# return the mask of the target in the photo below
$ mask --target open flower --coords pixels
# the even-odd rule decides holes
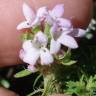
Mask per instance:
[[[40,64],[43,65],[48,65],[52,63],[53,63],[54,59],[53,61],[53,56],[51,55],[49,50],[46,48],[48,41],[47,37],[45,37],[47,36],[42,33],[44,32],[39,32],[35,35],[34,40],[28,40],[23,43],[23,48],[21,53],[20,51],[20,56],[23,61],[29,64],[30,64],[31,67],[28,68],[35,68],[31,66],[35,66],[35,65],[40,58]]]
[[[78,28],[77,29],[69,28],[69,29],[64,27],[64,29],[62,26],[62,28],[58,26],[59,25],[55,23],[51,29],[50,32],[52,37],[50,47],[50,52],[53,54],[59,53],[58,52],[60,49],[62,44],[63,45],[69,48],[73,49],[78,48],[78,45],[75,39],[73,38],[76,37],[83,37],[85,34],[86,33],[85,30]]]
[[[36,15],[35,13],[25,2],[23,5],[23,13],[25,17],[26,21],[21,22],[17,27],[18,30],[20,30],[24,28],[28,28],[38,25],[40,22],[40,20],[44,20],[43,19],[47,13],[47,7],[42,7],[38,9]]]
[[[64,13],[64,5],[63,4],[59,4],[57,5],[51,10],[49,10],[49,14],[46,19],[46,21],[49,23],[47,24],[54,25],[54,23],[56,23],[60,26],[64,27],[68,27],[68,28],[72,27],[72,25],[70,21],[70,20],[63,18],[62,17]]]

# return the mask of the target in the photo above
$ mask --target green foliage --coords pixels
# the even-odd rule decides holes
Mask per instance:
[[[14,75],[15,78],[21,78],[29,75],[33,73],[32,72],[26,69],[24,70],[23,70],[19,72]]]
[[[66,87],[67,85],[67,89],[65,90],[66,94],[71,94],[69,95],[76,94],[78,96],[94,96],[93,93],[94,89],[96,89],[96,74],[95,76],[91,76],[88,78],[83,75],[80,79],[79,81],[71,81],[67,82]]]

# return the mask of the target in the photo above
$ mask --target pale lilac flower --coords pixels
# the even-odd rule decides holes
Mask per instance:
[[[49,14],[46,18],[47,23],[51,25],[54,25],[54,23],[57,23],[59,26],[68,28],[72,27],[72,25],[70,21],[70,20],[63,18],[62,17],[64,13],[64,5],[63,4],[59,4],[57,5],[51,10],[49,10]]]
[[[49,10],[49,12],[50,16],[54,19],[61,18],[63,16],[64,12],[64,5],[63,4],[59,4],[57,5],[51,10]]]
[[[47,37],[46,36],[43,32],[38,32],[35,36],[33,40],[28,40],[23,43],[23,49],[21,53],[20,54],[21,59],[25,62],[31,65],[33,65],[30,67],[32,68],[32,66],[35,66],[35,65],[40,58],[40,64],[43,65],[48,65],[52,63],[53,63],[54,60],[52,55],[51,55],[49,50],[46,48],[48,41]]]
[[[55,23],[52,27],[50,31],[52,37],[50,45],[50,50],[51,54],[55,54],[58,53],[59,49],[60,51],[61,45],[63,45],[69,48],[73,49],[78,48],[78,45],[75,39],[73,38],[76,37],[83,37],[85,34],[86,33],[85,30],[79,28],[77,29],[69,28],[69,29],[64,27],[63,29],[63,27],[59,27],[58,24]]]
[[[35,13],[25,2],[23,5],[23,13],[25,17],[26,20],[20,23],[17,27],[18,30],[20,30],[24,28],[30,28],[35,26],[39,24],[40,22],[40,20],[44,19],[46,14],[47,14],[47,7],[42,7],[38,9],[36,15]]]

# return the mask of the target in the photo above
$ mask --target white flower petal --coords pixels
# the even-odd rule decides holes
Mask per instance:
[[[61,47],[61,44],[53,39],[51,41],[50,48],[50,52],[51,54],[55,54],[58,53]]]
[[[46,22],[50,25],[52,26],[54,23],[54,21],[52,17],[48,15],[46,17]]]
[[[57,23],[58,21],[59,26],[67,28],[71,28],[72,26],[72,24],[70,20],[62,18],[57,18]]]
[[[58,17],[62,17],[64,12],[64,5],[62,4],[58,4],[60,5],[56,5],[53,9],[52,11],[49,11],[50,15],[54,18]]]
[[[73,49],[78,48],[78,45],[75,39],[72,37],[68,35],[63,34],[58,38],[58,42],[68,47]]]
[[[27,40],[26,42],[25,40],[22,46],[23,50],[26,51],[31,51],[29,50],[33,48],[32,41],[31,40]]]
[[[44,33],[40,31],[41,32],[38,32],[35,36],[35,37],[38,41],[39,43],[40,41],[41,45],[45,45],[46,46],[48,42],[48,38],[47,37]]]
[[[77,28],[78,32],[77,35],[74,37],[81,37],[85,36],[86,32],[85,30],[79,28],[78,30]]]
[[[44,7],[39,8],[37,11],[37,17],[41,17],[40,18],[43,16],[46,16],[48,12],[47,9],[48,8],[44,6]]]
[[[32,71],[33,73],[37,72],[37,70],[35,66],[33,65],[28,65],[28,67],[27,67],[29,71]]]
[[[25,53],[23,49],[21,49],[19,53],[20,60],[21,58],[23,60]]]
[[[31,25],[33,26],[31,27],[34,27],[40,24],[40,20],[37,16],[34,21],[33,21]]]
[[[74,28],[73,28],[69,30],[69,34],[68,32],[67,34],[73,37],[76,37],[78,33],[78,29]]]
[[[28,23],[30,22],[25,21],[23,22],[22,22],[17,26],[17,30],[20,30],[26,28],[30,28],[32,26]]]
[[[32,23],[33,19],[34,21],[35,15],[35,14],[33,10],[25,3],[23,5],[23,13],[25,17],[28,22]]]
[[[38,60],[40,55],[39,50],[38,50],[34,48],[33,48],[28,51],[26,51],[26,52],[23,59],[24,62],[30,64],[31,65],[35,65],[37,61]]]
[[[52,55],[51,55],[49,50],[47,48],[43,48],[40,50],[40,54],[41,64],[44,65],[48,65],[52,63],[53,63],[54,60]]]

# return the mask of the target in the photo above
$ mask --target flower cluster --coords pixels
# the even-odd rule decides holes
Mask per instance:
[[[32,71],[33,72],[35,72],[39,69],[35,66],[39,64],[38,63],[42,66],[45,65],[49,65],[53,63],[54,61],[54,55],[55,55],[60,51],[61,47],[61,46],[65,46],[71,49],[79,48],[78,47],[78,45],[75,39],[75,37],[81,37],[85,35],[85,30],[78,28],[74,28],[70,20],[63,18],[64,10],[64,6],[63,4],[59,4],[55,6],[52,10],[50,10],[45,6],[42,7],[38,9],[36,13],[25,3],[23,5],[23,13],[26,19],[25,21],[20,23],[17,27],[18,31],[19,30],[26,28],[30,28],[32,29],[32,33],[35,33],[33,37],[33,38],[28,39],[24,40],[21,51],[20,52],[20,58],[25,62],[29,64],[28,69]],[[38,28],[39,27],[38,31],[34,32],[34,29]]]

